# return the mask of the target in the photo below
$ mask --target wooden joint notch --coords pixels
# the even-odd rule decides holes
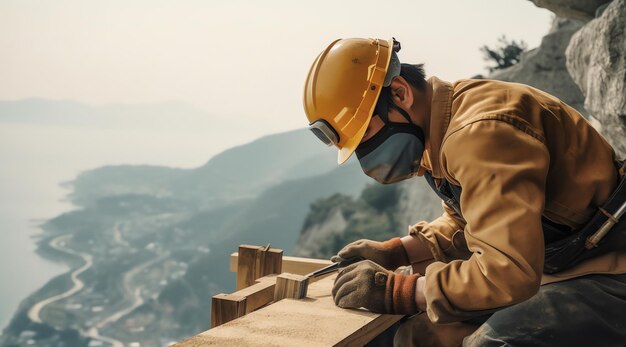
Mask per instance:
[[[254,284],[256,279],[272,274],[278,274],[282,272],[282,263],[283,251],[275,248],[246,245],[241,245],[239,248],[237,266],[237,290],[245,288]]]
[[[272,302],[274,298],[276,279],[276,275],[270,275],[258,279],[255,284],[231,294],[220,294],[213,296],[212,300],[211,315],[211,328],[215,327],[254,311]]]
[[[276,278],[276,284],[274,294],[274,301],[278,301],[282,299],[287,298],[301,299],[307,296],[307,292],[309,280],[307,276],[285,273],[283,273]]]
[[[282,272],[304,275],[332,264],[330,260],[308,258],[287,256],[282,256]],[[233,252],[230,257],[230,272],[238,272],[239,255],[238,252]]]

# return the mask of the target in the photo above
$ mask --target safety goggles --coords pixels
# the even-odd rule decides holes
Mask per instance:
[[[339,142],[339,136],[335,129],[326,121],[322,119],[319,119],[309,125],[309,130],[326,145],[329,146],[337,145]]]

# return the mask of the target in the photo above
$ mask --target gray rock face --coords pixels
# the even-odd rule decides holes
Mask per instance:
[[[596,9],[606,3],[610,2],[610,0],[529,0],[539,7],[545,8],[553,12],[559,17],[575,19],[583,21],[588,21],[594,18]]]
[[[417,177],[398,183],[400,192],[396,205],[392,209],[394,213],[387,215],[387,211],[380,214],[393,219],[393,225],[398,225],[398,230],[390,230],[390,237],[408,235],[408,226],[423,220],[431,221],[442,214],[441,201],[428,185],[424,178]],[[315,258],[324,258],[329,256],[327,252],[332,246],[336,246],[332,240],[337,238],[342,239],[350,223],[362,223],[363,215],[369,213],[365,211],[359,211],[351,215],[346,220],[340,206],[334,208],[324,217],[302,230],[300,237],[292,254],[296,256]]]
[[[567,71],[564,53],[573,34],[581,28],[583,23],[579,21],[556,17],[549,32],[543,39],[539,47],[524,53],[519,63],[509,68],[491,74],[488,78],[530,85],[556,96],[586,116],[587,112],[584,108],[584,96]]]
[[[584,107],[602,124],[602,132],[622,158],[626,157],[626,0],[614,0],[604,11],[600,17],[593,20],[587,24],[573,36],[566,53],[567,59],[567,69],[585,95]]]
[[[422,220],[431,221],[441,215],[443,210],[441,206],[441,200],[432,190],[428,185],[425,179],[421,177],[416,177],[399,183],[401,186],[401,193],[398,202],[396,220],[401,227],[412,225]],[[408,233],[407,229],[398,230],[399,236],[404,236]]]
[[[347,222],[343,216],[340,207],[331,212],[325,220],[320,221],[309,228],[303,231],[292,253],[296,256],[314,258],[320,258],[320,253],[319,245],[324,243],[324,241],[331,238],[335,235],[343,233],[347,225]]]

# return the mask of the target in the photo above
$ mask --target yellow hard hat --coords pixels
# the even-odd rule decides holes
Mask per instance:
[[[342,164],[351,156],[363,138],[382,88],[389,85],[392,78],[400,74],[400,62],[395,54],[400,48],[400,44],[396,40],[351,38],[335,40],[316,58],[308,74],[304,90],[304,108],[308,118],[310,130],[327,145],[335,145],[339,150],[337,163]]]

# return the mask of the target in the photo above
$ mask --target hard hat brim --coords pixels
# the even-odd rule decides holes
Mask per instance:
[[[366,131],[371,120],[372,115],[370,114],[369,118],[353,137],[348,140],[344,145],[338,152],[338,164],[342,164],[346,162],[353,154],[360,143]]]

